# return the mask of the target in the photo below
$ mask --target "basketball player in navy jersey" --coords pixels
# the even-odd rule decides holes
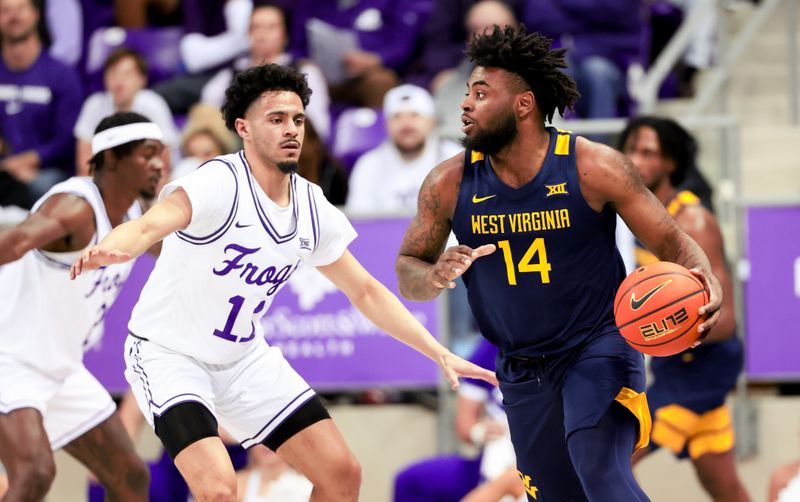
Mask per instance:
[[[148,469],[137,455],[106,390],[83,365],[83,350],[102,336],[103,318],[130,272],[130,264],[116,265],[89,274],[74,282],[68,279],[69,266],[82,250],[103,238],[114,227],[141,214],[139,198],[154,198],[162,172],[162,134],[159,127],[137,113],[121,112],[102,119],[92,139],[92,177],[74,177],[52,187],[34,206],[29,217],[17,226],[0,231],[0,290],[4,296],[0,308],[0,458],[8,472],[9,488],[4,501],[39,501],[45,497],[56,474],[52,450],[63,449],[97,476],[112,500],[147,500]]]
[[[710,261],[714,275],[720,280],[724,295],[718,323],[700,346],[672,356],[653,358],[650,367],[654,379],[647,391],[649,405],[653,419],[650,447],[639,450],[633,458],[637,461],[658,447],[667,448],[680,458],[691,458],[701,484],[716,502],[745,502],[749,500],[746,490],[737,476],[733,451],[734,435],[732,419],[724,398],[734,388],[743,363],[742,345],[737,335],[732,281],[726,264],[721,231],[714,215],[702,205],[699,197],[691,191],[675,188],[683,183],[690,168],[695,163],[694,140],[684,128],[672,120],[658,117],[638,117],[630,122],[620,136],[620,148],[638,170],[644,183],[664,205],[683,230],[702,247]],[[658,261],[647,249],[637,244],[636,259],[638,266]]]
[[[266,344],[261,320],[276,295],[301,262],[313,266],[340,288],[357,308],[378,327],[437,362],[453,387],[460,375],[496,382],[493,373],[451,354],[413,316],[392,293],[371,276],[346,249],[357,234],[343,214],[323,197],[321,188],[295,174],[304,137],[305,111],[311,94],[304,75],[289,67],[269,64],[242,71],[227,90],[223,113],[227,126],[243,138],[244,150],[212,159],[198,169],[164,186],[158,202],[142,217],[123,224],[73,263],[72,277],[101,266],[128,261],[164,238],[161,254],[132,314],[125,348],[126,376],[142,411],[198,500],[236,501],[237,480],[227,452],[218,435],[218,423],[246,448],[263,443],[307,477],[314,485],[311,502],[356,502],[360,486],[360,467],[322,403],[306,382],[291,368],[279,350]]]
[[[551,50],[551,40],[521,28],[496,29],[473,39],[467,51],[476,66],[467,84],[466,96],[461,104],[465,151],[434,168],[421,188],[417,213],[404,236],[396,266],[402,295],[422,302],[453,286],[453,279],[463,275],[473,311],[483,335],[500,348],[496,369],[508,417],[520,475],[530,501],[647,501],[631,472],[631,454],[648,443],[650,419],[644,394],[643,356],[630,347],[619,334],[611,311],[615,292],[625,273],[615,245],[615,212],[623,218],[637,237],[660,258],[689,267],[704,282],[711,299],[699,312],[708,318],[697,328],[706,334],[717,321],[722,291],[701,248],[686,235],[642,183],[635,168],[618,151],[545,125],[556,113],[572,106],[578,97],[574,82],[563,73],[565,49]],[[444,250],[448,234],[452,229],[461,245]]]

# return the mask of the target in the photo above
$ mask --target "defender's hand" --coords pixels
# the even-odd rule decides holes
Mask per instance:
[[[131,255],[120,251],[103,249],[98,246],[93,246],[86,249],[76,261],[72,265],[70,271],[70,278],[73,280],[85,270],[92,270],[109,265],[123,263],[131,259]]]
[[[495,386],[499,386],[494,372],[488,370],[461,358],[451,353],[447,352],[439,357],[438,362],[446,378],[454,390],[459,387],[458,377],[463,377],[483,380]]]
[[[464,245],[455,246],[447,249],[439,258],[432,268],[428,272],[428,281],[435,287],[440,289],[449,288],[451,289],[455,287],[454,279],[461,276],[471,265],[476,259],[493,253],[496,249],[495,244],[487,244],[474,249]]]
[[[719,318],[722,301],[722,289],[720,284],[716,277],[711,273],[707,273],[698,268],[694,268],[689,271],[701,280],[701,282],[704,286],[709,297],[709,302],[700,308],[698,312],[701,316],[707,318],[704,322],[698,326],[697,330],[701,335],[694,346],[699,345],[708,335],[710,331],[717,322]]]

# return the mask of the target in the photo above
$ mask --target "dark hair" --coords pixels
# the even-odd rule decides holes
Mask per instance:
[[[567,67],[565,59],[566,49],[551,49],[552,40],[535,32],[527,33],[524,25],[500,27],[496,25],[492,32],[475,36],[468,47],[467,54],[477,66],[500,68],[516,75],[533,93],[543,117],[547,122],[551,122],[556,110],[563,116],[565,110],[572,108],[580,95],[574,80],[560,70]]]
[[[126,47],[120,47],[111,52],[104,62],[103,69],[103,74],[107,73],[110,68],[126,58],[132,58],[137,68],[142,75],[146,77],[148,73],[148,64],[142,55],[136,50]]]
[[[291,12],[279,3],[271,1],[259,1],[254,4],[252,12],[253,13],[262,8],[270,8],[278,10],[282,17],[282,22],[287,39],[291,31],[292,21],[291,16]],[[252,13],[251,18],[252,20]]]
[[[273,64],[266,64],[251,68],[237,75],[232,84],[226,89],[225,102],[221,109],[226,125],[230,130],[235,132],[235,121],[239,118],[243,118],[250,105],[266,91],[287,91],[296,93],[300,98],[304,108],[308,105],[311,92],[308,86],[305,75],[291,67]]]
[[[117,112],[102,119],[96,128],[94,134],[98,133],[111,128],[135,123],[152,122],[143,115],[133,112]],[[116,158],[126,157],[132,153],[134,149],[146,140],[136,140],[110,148]],[[104,164],[104,155],[105,150],[96,153],[89,161],[92,171],[97,171],[103,168]]]
[[[674,120],[666,118],[653,116],[642,116],[631,119],[620,135],[618,142],[618,149],[622,151],[629,138],[634,135],[643,127],[648,127],[654,130],[658,138],[661,154],[675,163],[675,168],[670,177],[671,185],[678,186],[684,181],[689,171],[696,168],[696,158],[698,150],[697,142],[691,134]]]

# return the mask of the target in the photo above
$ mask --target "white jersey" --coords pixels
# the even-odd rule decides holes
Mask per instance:
[[[82,274],[72,282],[69,277],[69,268],[82,251],[56,253],[33,249],[15,262],[0,266],[0,289],[4,297],[0,305],[0,354],[7,354],[59,380],[81,366],[85,348],[96,343],[102,335],[104,315],[116,298],[121,286],[128,276],[133,263],[114,265]],[[46,199],[58,193],[70,193],[85,199],[93,208],[96,231],[90,244],[96,244],[112,229],[100,192],[90,177],[74,177],[52,187],[32,208],[32,212],[37,210]],[[130,219],[141,216],[141,208],[135,202],[126,215]]]
[[[290,204],[283,209],[267,197],[251,174],[244,152],[214,158],[191,173],[168,184],[160,194],[161,199],[179,187],[186,192],[192,207],[192,218],[187,228],[165,237],[160,255],[133,311],[129,327],[132,334],[206,363],[223,364],[243,358],[257,343],[264,343],[261,320],[275,297],[301,262],[314,266],[328,265],[341,257],[356,234],[346,217],[325,199],[320,188],[295,174],[290,176]]]

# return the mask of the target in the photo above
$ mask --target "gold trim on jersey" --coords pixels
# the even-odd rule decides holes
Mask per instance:
[[[674,217],[681,212],[682,209],[687,206],[700,204],[700,199],[693,192],[684,190],[677,193],[666,205],[667,212]],[[638,266],[643,266],[660,261],[655,255],[645,248],[637,245],[635,249],[635,259]]]
[[[471,155],[470,164],[473,164],[479,161],[480,161],[484,160],[485,156],[483,153],[479,152],[473,150],[472,152],[471,150]]]
[[[687,444],[690,457],[694,460],[707,453],[723,453],[733,448],[735,438],[729,409],[726,404],[702,414],[698,414],[678,404],[671,404],[657,410],[651,439],[655,444],[669,449],[677,454],[683,451]]]
[[[619,403],[630,411],[636,417],[639,422],[639,436],[634,451],[649,445],[651,429],[652,429],[652,421],[645,393],[639,393],[627,387],[623,387],[619,392],[615,399]]]
[[[569,155],[570,151],[570,134],[558,134],[554,151],[555,155],[565,156]]]

